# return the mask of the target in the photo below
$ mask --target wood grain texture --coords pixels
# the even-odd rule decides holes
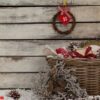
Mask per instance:
[[[0,88],[32,88],[36,87],[40,78],[39,79],[40,75],[38,74],[21,74],[23,73],[17,74],[11,74],[3,73],[5,74],[0,74]]]
[[[39,72],[40,70],[45,72],[48,67],[48,65],[44,56],[45,56],[45,52],[44,50],[46,45],[48,45],[54,49],[57,48],[61,47],[65,47],[65,46],[67,47],[70,42],[83,42],[81,41],[62,40],[26,40],[28,41],[24,40],[19,40],[15,41],[14,39],[14,41],[8,40],[10,41],[4,40],[6,41],[0,41],[0,56],[4,56],[5,57],[0,57],[0,72]],[[98,41],[89,41],[89,45],[90,43],[94,44],[97,43],[95,44],[100,44],[100,43],[99,39]],[[6,57],[7,56],[9,57]],[[29,57],[30,56],[32,57]]]
[[[88,23],[78,23],[75,28],[73,32],[71,34],[67,35],[60,35],[54,31],[51,25],[52,24],[40,24],[22,25],[23,24],[19,25],[0,25],[0,39],[69,39],[74,38],[72,39],[77,38],[100,38],[100,23],[92,23],[94,24]]]
[[[6,41],[8,40],[4,40],[2,41],[1,39],[0,44],[0,56],[45,56],[44,51],[44,47],[45,49],[46,45],[48,45],[52,48],[54,49],[57,48],[66,46],[66,47],[68,46],[70,42],[83,42],[81,41],[63,40],[12,40]],[[100,40],[99,40],[95,42],[99,42],[97,43],[100,44]],[[93,40],[92,43],[93,44],[95,44]]]
[[[77,22],[83,22],[81,23],[77,23],[76,27],[72,34],[65,36],[57,34],[52,28],[51,24],[48,23],[49,22],[52,22],[52,18],[57,11],[57,7],[0,7],[0,39],[60,39],[89,38],[100,38],[100,23],[96,23],[96,22],[100,22],[100,6],[73,6],[75,7],[71,7],[71,12],[75,15]],[[6,57],[0,57],[0,88],[33,88],[37,86],[39,82],[40,78],[40,77],[39,73],[35,73],[41,71],[46,71],[49,67],[45,59],[45,57],[41,57],[39,56],[44,56],[43,50],[45,46],[45,45],[49,45],[54,48],[55,48],[67,45],[71,41],[61,40],[51,40],[53,41],[47,40],[34,40],[24,41],[20,40],[14,41],[9,40],[11,41],[3,40],[5,41],[0,41],[0,56],[4,56]],[[62,1],[63,0],[14,0],[0,0],[0,6],[28,6],[45,5],[43,6],[52,5],[59,5]],[[100,5],[100,1],[98,0],[68,0],[69,4],[76,5]],[[48,24],[35,24],[35,22],[47,22],[47,23]],[[29,56],[25,57],[19,57],[21,56]],[[95,22],[93,23],[91,25],[91,22]],[[32,56],[34,57],[29,57],[30,56]],[[5,56],[9,56],[9,57],[7,57]],[[10,57],[10,56],[14,56],[12,57]]]
[[[46,70],[48,67],[47,63],[44,57],[0,57],[0,72],[33,72],[46,71]]]
[[[44,56],[44,52],[43,52],[46,45],[49,45],[51,47],[55,49],[55,48],[60,47],[66,46],[72,41],[62,40],[8,40],[10,41],[5,40],[4,41],[0,41],[0,56]]]
[[[24,7],[20,8],[22,7],[18,8],[7,8],[3,7],[5,8],[0,8],[0,23],[25,23],[40,22],[52,22],[52,18],[57,12],[57,8],[55,7]],[[74,7],[71,7],[71,10],[75,17],[77,22],[89,22],[89,21],[91,22],[100,21],[100,6],[78,6]]]
[[[0,5],[4,5],[4,6],[8,5],[6,6],[11,5],[9,6],[14,5],[14,6],[17,5],[29,5],[27,6],[32,5],[59,5],[57,4],[62,3],[62,0],[40,0],[42,1],[38,0],[1,0],[0,3]],[[99,0],[90,0],[92,1],[88,0],[68,0],[68,3],[73,3],[75,6],[75,4],[80,5],[100,5],[100,4]]]

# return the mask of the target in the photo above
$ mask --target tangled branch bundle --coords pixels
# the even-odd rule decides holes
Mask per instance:
[[[49,73],[49,78],[47,82],[47,87],[45,92],[45,96],[48,98],[51,98],[55,100],[66,100],[71,99],[82,98],[86,98],[87,96],[87,95],[86,91],[80,88],[79,83],[77,77],[76,77],[73,69],[71,69],[65,68],[65,62],[64,64],[63,60],[57,60],[56,62],[50,59],[48,59],[49,64],[53,64],[52,65],[51,69]]]

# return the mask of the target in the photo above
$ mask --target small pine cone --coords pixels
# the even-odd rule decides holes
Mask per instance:
[[[9,92],[8,96],[14,99],[14,100],[18,100],[20,97],[21,95],[15,90],[13,90]]]

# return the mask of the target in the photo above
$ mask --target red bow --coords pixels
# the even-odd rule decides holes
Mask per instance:
[[[58,16],[58,20],[64,25],[66,25],[70,22],[71,18],[71,17],[68,13],[69,9],[65,7],[59,7],[60,14]]]
[[[92,53],[89,52],[93,49],[91,47],[87,47],[84,55],[81,54],[76,51],[71,52],[75,55],[75,57],[82,58],[96,58],[96,55]],[[74,56],[72,56],[73,57],[74,59]]]
[[[69,58],[67,57],[76,58],[94,58],[98,57],[94,54],[89,52],[93,49],[91,47],[87,47],[84,55],[83,55],[76,51],[69,51],[63,48],[60,48],[56,49],[57,54],[60,54],[64,56],[64,58]]]

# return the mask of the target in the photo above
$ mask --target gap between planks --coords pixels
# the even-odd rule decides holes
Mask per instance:
[[[57,7],[62,5],[0,5],[0,8],[19,8],[28,7],[26,8],[33,7]],[[69,4],[66,6],[71,7],[75,7],[79,6],[77,7],[84,6],[82,7],[89,6],[100,6],[100,5],[92,5],[94,4],[90,5],[84,5],[80,4],[82,5],[76,4]]]

